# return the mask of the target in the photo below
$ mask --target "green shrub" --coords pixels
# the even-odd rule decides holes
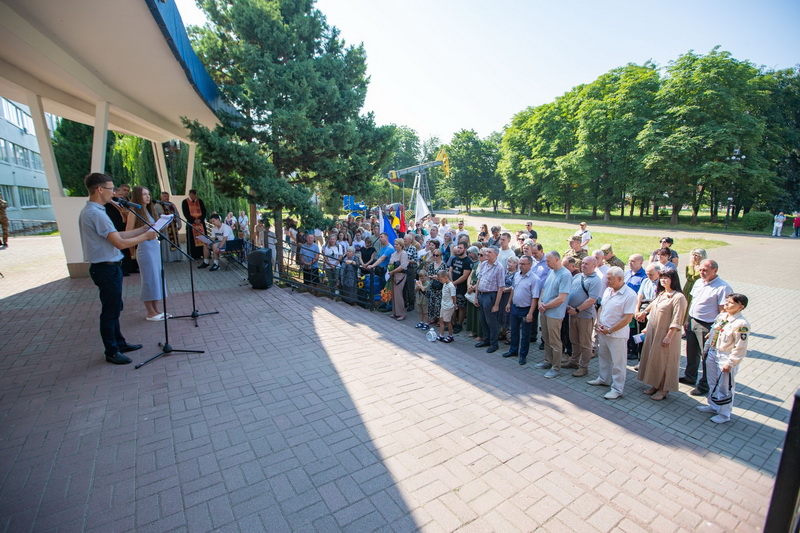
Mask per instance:
[[[773,223],[773,215],[768,212],[752,211],[742,216],[742,227],[747,230],[754,231],[761,231],[770,229]]]

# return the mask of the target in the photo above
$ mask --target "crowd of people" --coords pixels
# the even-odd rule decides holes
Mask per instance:
[[[644,392],[654,401],[662,401],[682,383],[692,385],[691,395],[708,397],[708,403],[698,410],[715,414],[710,420],[719,424],[730,420],[737,368],[746,353],[749,325],[740,312],[747,306],[747,296],[735,293],[718,274],[719,265],[701,249],[692,250],[684,270],[683,284],[678,273],[680,259],[669,236],[661,239],[657,248],[648,254],[632,254],[626,262],[615,255],[612,243],[593,247],[591,232],[584,221],[569,239],[564,252],[544,249],[531,222],[515,234],[482,224],[474,240],[462,220],[450,225],[447,219],[429,216],[403,231],[395,227],[396,240],[381,232],[377,219],[348,218],[325,231],[300,232],[291,221],[287,221],[284,238],[303,273],[303,282],[312,288],[319,287],[351,304],[357,303],[355,285],[362,275],[371,273],[385,283],[391,301],[382,305],[392,318],[402,322],[415,307],[419,315],[418,330],[438,332],[430,338],[446,343],[454,343],[456,334],[463,332],[475,342],[474,346],[495,354],[505,342],[504,358],[516,358],[520,366],[526,364],[532,347],[537,345],[544,355],[534,366],[552,379],[568,368],[577,379],[588,375],[590,359],[598,357],[598,373],[588,384],[610,388],[603,396],[611,401],[623,396],[629,362],[645,386]],[[686,344],[686,367],[680,376],[681,341]]]

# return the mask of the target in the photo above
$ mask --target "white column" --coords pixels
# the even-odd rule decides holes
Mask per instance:
[[[169,181],[169,171],[167,165],[162,143],[151,141],[152,148],[158,180],[161,192],[169,192],[171,197],[172,195],[171,187]]]
[[[188,143],[189,149],[187,165],[186,176],[186,180],[185,191],[183,191],[183,195],[188,195],[188,191],[192,188],[193,184],[193,174],[195,163],[196,143]]]
[[[95,120],[92,151],[91,166],[91,172],[95,172],[104,173],[106,168],[106,155],[108,132],[109,103],[104,101],[96,104]]]
[[[40,153],[42,160],[51,197],[55,196],[64,197],[64,192],[51,141],[50,133],[43,109],[41,97],[31,92],[27,92],[28,107],[29,106]]]
[[[45,119],[41,96],[28,91],[27,100],[30,110],[50,192],[51,203],[55,214],[70,276],[74,278],[88,276],[88,264],[84,262],[78,226],[78,217],[86,201],[86,196],[70,197],[65,196],[51,141],[50,133]]]

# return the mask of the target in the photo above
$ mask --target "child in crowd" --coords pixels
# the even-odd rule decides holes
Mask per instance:
[[[438,277],[443,286],[442,291],[441,312],[440,333],[438,340],[442,342],[449,343],[454,342],[453,333],[452,319],[456,306],[456,290],[447,270],[439,272]],[[445,337],[444,333],[445,327],[447,328],[449,334]]]
[[[418,329],[426,330],[430,329],[428,322],[428,290],[430,283],[426,271],[422,270],[418,272],[418,279],[415,283],[416,295],[416,302],[420,319],[421,320],[415,327]]]

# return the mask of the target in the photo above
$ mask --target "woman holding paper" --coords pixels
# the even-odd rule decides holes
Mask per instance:
[[[160,275],[161,265],[161,247],[157,239],[137,245],[135,253],[140,266],[141,282],[141,297],[146,309],[146,320],[151,321],[160,321],[165,319],[165,314],[159,311],[159,302],[162,298],[162,288]],[[155,223],[156,218],[150,192],[147,188],[136,186],[132,192],[132,202],[141,205],[141,208],[131,207],[131,210],[151,224]],[[138,217],[131,215],[127,221],[127,230],[131,230],[145,225]]]

